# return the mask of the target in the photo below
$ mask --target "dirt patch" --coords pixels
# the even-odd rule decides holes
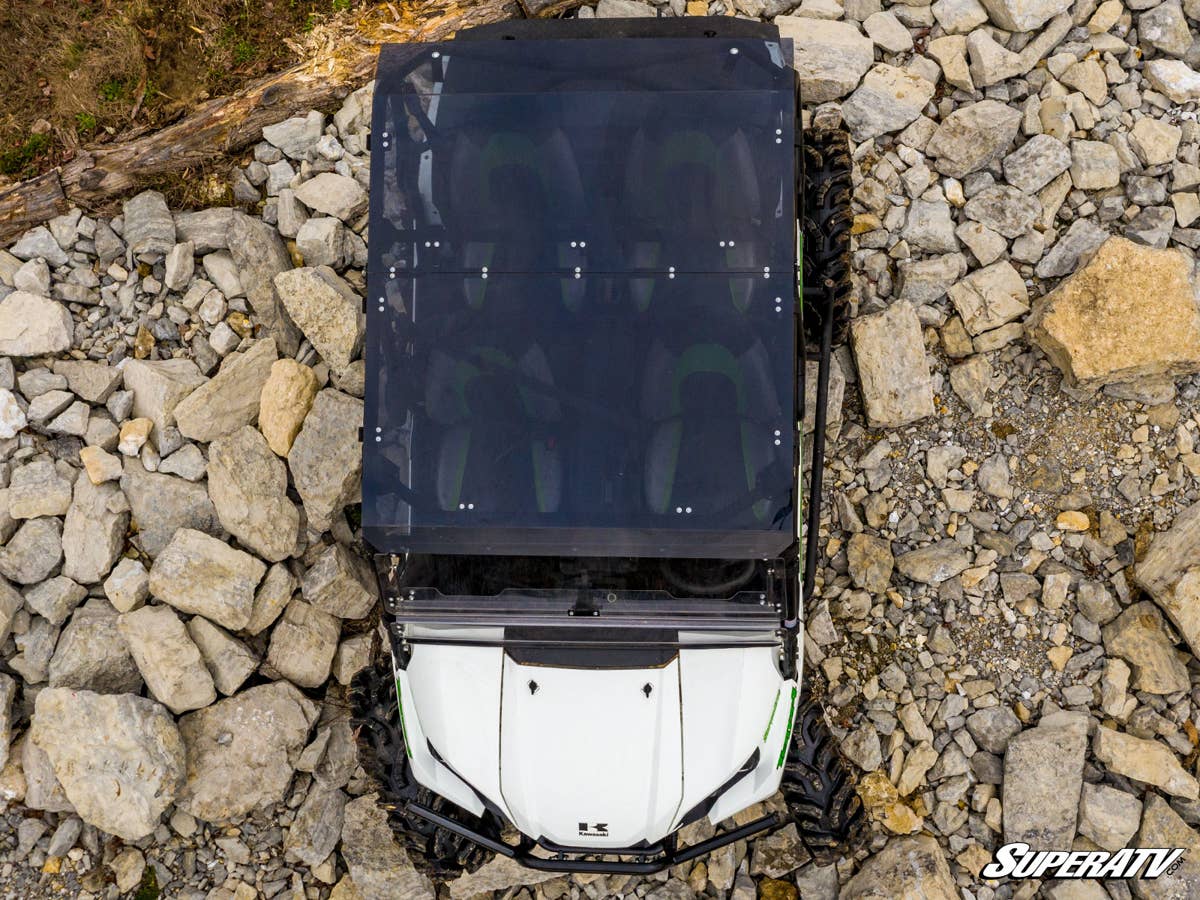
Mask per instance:
[[[309,32],[360,12],[366,0],[177,0],[0,0],[0,34],[7,36],[0,61],[0,184],[28,177],[68,157],[79,148],[101,144],[169,123],[202,99],[231,92],[245,82],[295,63],[301,56],[300,44]]]

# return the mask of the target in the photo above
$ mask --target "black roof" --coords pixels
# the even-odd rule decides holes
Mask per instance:
[[[532,38],[506,23],[470,40],[382,48],[374,99],[367,325],[363,513],[366,537],[378,550],[521,555],[759,557],[776,554],[795,540],[795,104],[791,49],[767,26],[750,23],[733,36]],[[598,26],[558,22],[563,35]]]

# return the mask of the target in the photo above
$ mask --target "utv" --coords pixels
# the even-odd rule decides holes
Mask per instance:
[[[378,571],[391,658],[360,673],[352,688],[353,712],[365,764],[419,866],[440,874],[476,867],[494,851],[542,870],[647,874],[794,820],[815,859],[830,861],[861,821],[862,808],[817,707],[801,693],[803,599],[813,588],[830,350],[848,289],[849,159],[844,138],[801,134],[791,47],[772,26],[730,18],[513,22],[471,29],[449,42],[384,47],[380,55],[373,109],[362,522]],[[817,373],[805,564],[799,560],[800,449],[807,360]],[[705,817],[716,826],[781,789],[791,815],[767,814],[685,848],[676,832]]]

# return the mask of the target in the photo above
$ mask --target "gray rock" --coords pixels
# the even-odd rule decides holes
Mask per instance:
[[[160,461],[158,471],[165,474],[176,475],[192,482],[197,482],[205,476],[208,464],[198,446],[190,443]]]
[[[153,595],[185,613],[199,614],[231,630],[240,629],[248,623],[254,599],[254,593],[266,570],[266,565],[254,557],[202,532],[187,528],[180,528],[155,560],[150,570],[150,590]]]
[[[301,584],[303,597],[317,608],[337,617],[347,619],[360,619],[366,616],[374,606],[377,598],[377,583],[370,565],[342,544],[336,543],[329,546],[305,574]]]
[[[1074,140],[1071,145],[1072,161],[1070,172],[1074,186],[1081,190],[1099,190],[1117,186],[1120,180],[1121,166],[1117,151],[1109,144],[1100,141],[1084,140]]]
[[[316,111],[311,111],[303,116],[295,116],[277,124],[265,126],[262,131],[263,139],[276,147],[291,159],[302,160],[311,158],[312,153],[323,132],[325,121],[324,115]]]
[[[91,404],[104,404],[123,381],[123,373],[121,369],[101,363],[73,359],[71,360],[56,360],[53,365],[54,373],[66,376],[71,392]]]
[[[1167,635],[1163,616],[1155,605],[1147,600],[1130,606],[1114,621],[1103,628],[1103,640],[1109,654],[1118,656],[1131,664],[1133,668],[1135,689],[1155,694],[1168,694],[1190,690],[1190,680],[1186,665],[1175,650],[1174,643]]]
[[[48,679],[50,686],[115,694],[139,692],[142,685],[140,672],[118,627],[118,612],[101,598],[93,598],[76,610],[61,634],[49,664]]]
[[[367,194],[354,178],[331,172],[323,172],[295,188],[295,197],[310,209],[339,219],[345,222],[352,223],[366,211],[368,199]]]
[[[948,293],[968,332],[975,335],[994,329],[1029,312],[1028,291],[1018,272],[1005,260],[978,270],[949,289]]]
[[[793,16],[779,16],[774,20],[782,38],[793,40],[794,66],[799,76],[801,95],[805,103],[812,104],[827,102],[843,97],[854,89],[874,62],[874,43],[850,23]]]
[[[194,529],[213,535],[221,534],[222,530],[215,509],[203,484],[195,484],[171,475],[147,472],[138,459],[127,460],[120,485],[129,502],[133,517],[139,528],[138,541],[146,554],[152,558],[158,555],[178,529]]]
[[[348,798],[340,789],[332,789],[318,785],[311,790],[297,811],[284,842],[284,850],[288,857],[295,859],[311,867],[316,866],[326,860],[336,847],[342,832],[345,808]]]
[[[9,761],[13,722],[12,715],[12,707],[17,688],[17,681],[9,675],[0,673],[0,769],[4,768]]]
[[[274,622],[287,605],[298,586],[297,580],[283,563],[278,563],[270,567],[256,592],[250,620],[243,630],[247,635],[257,635]]]
[[[70,506],[72,491],[72,482],[60,474],[52,460],[43,458],[26,464],[13,471],[7,492],[9,516],[13,519],[27,519],[42,516],[64,516]]]
[[[1163,249],[1167,247],[1175,222],[1175,210],[1171,207],[1163,206],[1145,208],[1127,224],[1124,233],[1125,237],[1140,244],[1159,249]]]
[[[978,710],[967,718],[966,725],[971,736],[979,746],[990,753],[1000,754],[1004,753],[1012,737],[1021,731],[1021,722],[1007,705],[998,705]]]
[[[275,682],[251,688],[180,719],[179,729],[187,751],[187,782],[176,802],[181,809],[206,822],[217,822],[239,817],[256,808],[281,802],[294,772],[294,761],[306,744],[310,728],[316,720],[317,707],[289,683]],[[392,883],[392,897],[398,886]]]
[[[1086,714],[1060,713],[1036,727],[1014,735],[1008,742],[1004,758],[1003,807],[1004,841],[1023,842],[1037,848],[1070,847],[1074,841],[1086,751],[1088,722]]]
[[[47,857],[54,858],[60,858],[65,857],[68,851],[73,848],[82,831],[83,825],[82,820],[75,816],[62,819],[52,835],[47,850]]]
[[[74,809],[56,776],[53,765],[46,752],[32,740],[28,732],[19,742],[20,748],[19,755],[21,772],[26,782],[25,788],[24,805],[30,808],[50,812],[74,813]],[[16,748],[14,748],[14,756],[18,756]]]
[[[1039,202],[1014,188],[1002,185],[995,185],[979,192],[966,203],[963,211],[966,217],[982,224],[1007,238],[1018,238],[1032,227],[1042,208]]]
[[[294,357],[300,345],[300,334],[283,309],[275,292],[273,280],[280,272],[293,268],[291,258],[277,230],[261,220],[238,212],[232,218],[230,236],[230,252],[238,268],[239,278],[255,315],[263,324],[267,334],[274,338],[278,351],[286,357]]]
[[[1184,848],[1184,852],[1176,867],[1154,879],[1136,878],[1131,883],[1135,895],[1143,900],[1177,900],[1194,897],[1200,881],[1200,837],[1194,825],[1189,825],[1164,799],[1150,791],[1146,797],[1139,830],[1132,846]]]
[[[46,753],[66,795],[84,821],[128,841],[139,840],[154,831],[163,812],[175,797],[184,773],[184,746],[171,715],[154,701],[130,695],[105,695],[79,690],[49,688],[38,693],[29,739]]]
[[[1137,797],[1106,785],[1083,783],[1079,806],[1078,832],[1102,848],[1114,852],[1126,846],[1138,829],[1142,813],[1142,806]]]
[[[1070,150],[1064,143],[1047,134],[1036,134],[1015,151],[1004,158],[1003,165],[1005,177],[1009,183],[1028,194],[1036,193],[1069,167],[1072,159]]]
[[[154,261],[170,252],[176,243],[175,223],[162,194],[156,191],[144,191],[123,203],[124,232],[123,236],[132,254],[137,258],[147,261]]]
[[[1006,30],[1024,32],[1036,30],[1051,18],[1069,9],[1071,0],[981,0],[993,23]]]
[[[1145,63],[1143,74],[1148,83],[1155,89],[1165,94],[1176,103],[1183,103],[1200,99],[1200,74],[1180,60],[1155,59]]]
[[[164,284],[169,290],[179,291],[186,287],[192,277],[194,270],[194,245],[190,242],[186,241],[175,245],[167,256],[165,264]]]
[[[276,289],[288,313],[324,360],[335,371],[344,371],[361,350],[364,335],[365,317],[362,312],[362,298],[327,265],[313,268],[300,268],[281,273],[275,279]]]
[[[258,430],[247,425],[216,439],[210,447],[207,473],[209,493],[223,526],[245,546],[270,562],[276,562],[292,554],[299,538],[300,515],[294,504],[287,497],[287,468],[271,450]]]
[[[196,211],[178,212],[174,214],[177,241],[192,243],[194,254],[203,255],[217,250],[228,249],[230,232],[235,211],[232,207],[214,207]]]
[[[1200,795],[1200,785],[1195,777],[1183,769],[1174,753],[1166,746],[1154,740],[1141,738],[1102,726],[1097,728],[1093,749],[1096,759],[1111,771],[1135,780],[1159,787],[1168,794],[1188,800],[1196,800]]]
[[[1070,274],[1082,263],[1089,259],[1110,235],[1091,219],[1076,219],[1037,265],[1035,272],[1040,279]]]
[[[874,427],[897,427],[933,414],[932,383],[919,320],[911,304],[901,300],[882,312],[854,319],[851,326],[852,343],[868,421]]]
[[[88,477],[78,477],[75,483],[73,501],[67,513],[61,536],[63,557],[63,574],[81,584],[88,585],[102,581],[109,573],[121,553],[130,519],[130,505],[118,485],[109,481],[95,486]]]
[[[857,874],[846,883],[840,894],[841,900],[957,900],[959,894],[942,851],[934,837],[927,835],[890,838],[884,848],[866,860]]]
[[[26,413],[18,403],[12,391],[8,389],[0,389],[0,440],[6,440],[13,437],[28,425]]]
[[[16,634],[14,640],[19,652],[16,656],[9,660],[9,666],[20,674],[24,680],[30,684],[38,684],[47,680],[48,668],[61,629],[42,617],[35,616],[26,631]]]
[[[866,75],[861,84],[842,105],[842,116],[854,139],[860,141],[899,131],[919,117],[934,94],[934,85],[910,71],[882,63],[873,67]],[[911,36],[894,18],[890,12],[880,12],[876,16],[889,17],[903,33],[911,46]],[[870,18],[867,23],[868,31],[871,24]]]
[[[1143,13],[1138,18],[1138,35],[1140,40],[1169,55],[1182,58],[1188,56],[1193,43],[1193,38],[1181,4],[1177,2],[1165,2]]]
[[[959,108],[943,119],[925,149],[926,154],[934,158],[935,167],[939,172],[959,179],[986,166],[1002,157],[1016,135],[1021,119],[1020,112],[994,100],[987,99]]]
[[[855,585],[874,594],[881,594],[888,586],[894,566],[894,559],[889,540],[862,533],[852,535],[847,545],[847,562],[851,577]]]
[[[958,250],[955,228],[949,204],[942,200],[925,200],[919,199],[913,201],[909,208],[906,222],[900,236],[911,245],[935,253],[952,253]]]
[[[1179,514],[1168,531],[1156,535],[1145,555],[1136,568],[1136,582],[1147,591],[1170,618],[1192,650],[1193,654],[1200,654],[1200,568],[1196,565],[1200,556],[1200,503],[1195,503]]]
[[[266,663],[281,676],[302,687],[317,688],[328,679],[334,656],[337,650],[341,624],[337,618],[297,597],[291,601],[273,630]]]
[[[206,381],[194,362],[188,359],[174,358],[166,360],[128,360],[124,367],[124,387],[133,393],[133,416],[140,418],[150,418],[159,433],[175,423],[174,410],[180,402]]]
[[[879,768],[882,763],[882,755],[878,733],[870,722],[864,722],[841,742],[841,750],[847,758],[865,772],[870,772]]]
[[[903,260],[898,265],[899,273],[897,281],[900,300],[919,305],[933,302],[944,296],[949,287],[966,274],[967,266],[964,256],[960,253],[952,253],[920,260]],[[970,246],[970,242],[962,238],[961,227],[955,231],[958,237]]]
[[[71,348],[74,330],[71,314],[67,307],[53,300],[18,290],[9,294],[0,301],[0,354],[15,357],[37,356],[64,352]]]
[[[921,548],[910,551],[895,558],[896,567],[899,572],[910,580],[926,584],[936,585],[955,577],[968,568],[970,564],[968,557],[961,547],[954,540],[942,540]]]
[[[173,609],[166,606],[144,606],[129,613],[120,614],[118,625],[141,674],[153,696],[177,714],[209,705],[217,698],[213,680],[186,628]]]
[[[342,834],[342,855],[356,890],[363,900],[393,900],[399,896],[411,900],[435,900],[436,892],[431,881],[415,869],[404,848],[397,841],[387,822],[387,813],[378,806],[376,794],[367,794],[352,801],[345,806]],[[498,866],[489,863],[474,874],[451,884],[451,896],[457,900],[488,891],[493,880],[484,880],[485,869],[506,866],[497,859]],[[470,882],[469,893],[462,886],[455,890],[454,886],[465,879]],[[509,869],[520,866],[507,861]]]
[[[218,691],[225,696],[232,696],[258,667],[258,658],[246,645],[206,619],[201,616],[195,616],[187,624],[188,633],[198,649]]]
[[[305,220],[298,228],[295,235],[296,243],[306,266],[326,266],[338,269],[345,265],[347,254],[345,227],[338,218],[330,216],[323,216]]]
[[[58,519],[52,516],[26,520],[0,551],[0,575],[19,584],[32,584],[42,581],[56,569],[62,559],[62,528]],[[84,478],[77,481],[84,482],[89,481]]]
[[[324,532],[331,526],[333,518],[348,504],[356,502],[361,498],[361,449],[357,434],[363,420],[363,404],[361,400],[331,389],[319,391],[288,454],[288,463],[295,486],[303,501],[310,526]]]
[[[82,601],[87,594],[87,589],[68,578],[60,575],[43,582],[27,591],[25,595],[25,602],[32,610],[57,626],[63,624],[71,613]]]
[[[14,619],[18,611],[22,609],[24,604],[24,599],[21,594],[2,578],[0,578],[0,646],[4,643],[10,635]]]
[[[982,462],[976,476],[976,480],[981,490],[988,495],[1001,499],[1011,499],[1014,494],[1010,481],[1011,472],[1006,458],[1001,452],[990,456]]]
[[[19,240],[8,249],[12,255],[22,260],[30,260],[40,258],[45,259],[49,265],[56,268],[65,264],[69,261],[69,257],[48,229],[44,226],[38,226],[25,232]]]
[[[226,250],[218,250],[205,255],[202,260],[205,276],[225,298],[232,299],[243,296],[245,291],[240,278],[237,265],[234,261],[231,253]]]
[[[104,593],[114,608],[120,612],[127,612],[142,605],[149,595],[149,576],[145,567],[138,559],[126,558],[120,560],[104,582]]]
[[[180,432],[189,439],[208,443],[243,426],[252,424],[257,419],[262,388],[269,376],[272,364],[278,357],[275,341],[269,338],[257,341],[245,351],[232,354],[225,359],[218,374],[190,394],[175,407],[175,417]]]

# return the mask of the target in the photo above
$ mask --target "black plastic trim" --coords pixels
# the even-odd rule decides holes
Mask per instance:
[[[553,19],[518,19],[478,26],[460,31],[455,36],[455,41],[650,38],[743,38],[776,41],[780,38],[777,25],[732,17],[674,17],[603,18],[559,20]]]

